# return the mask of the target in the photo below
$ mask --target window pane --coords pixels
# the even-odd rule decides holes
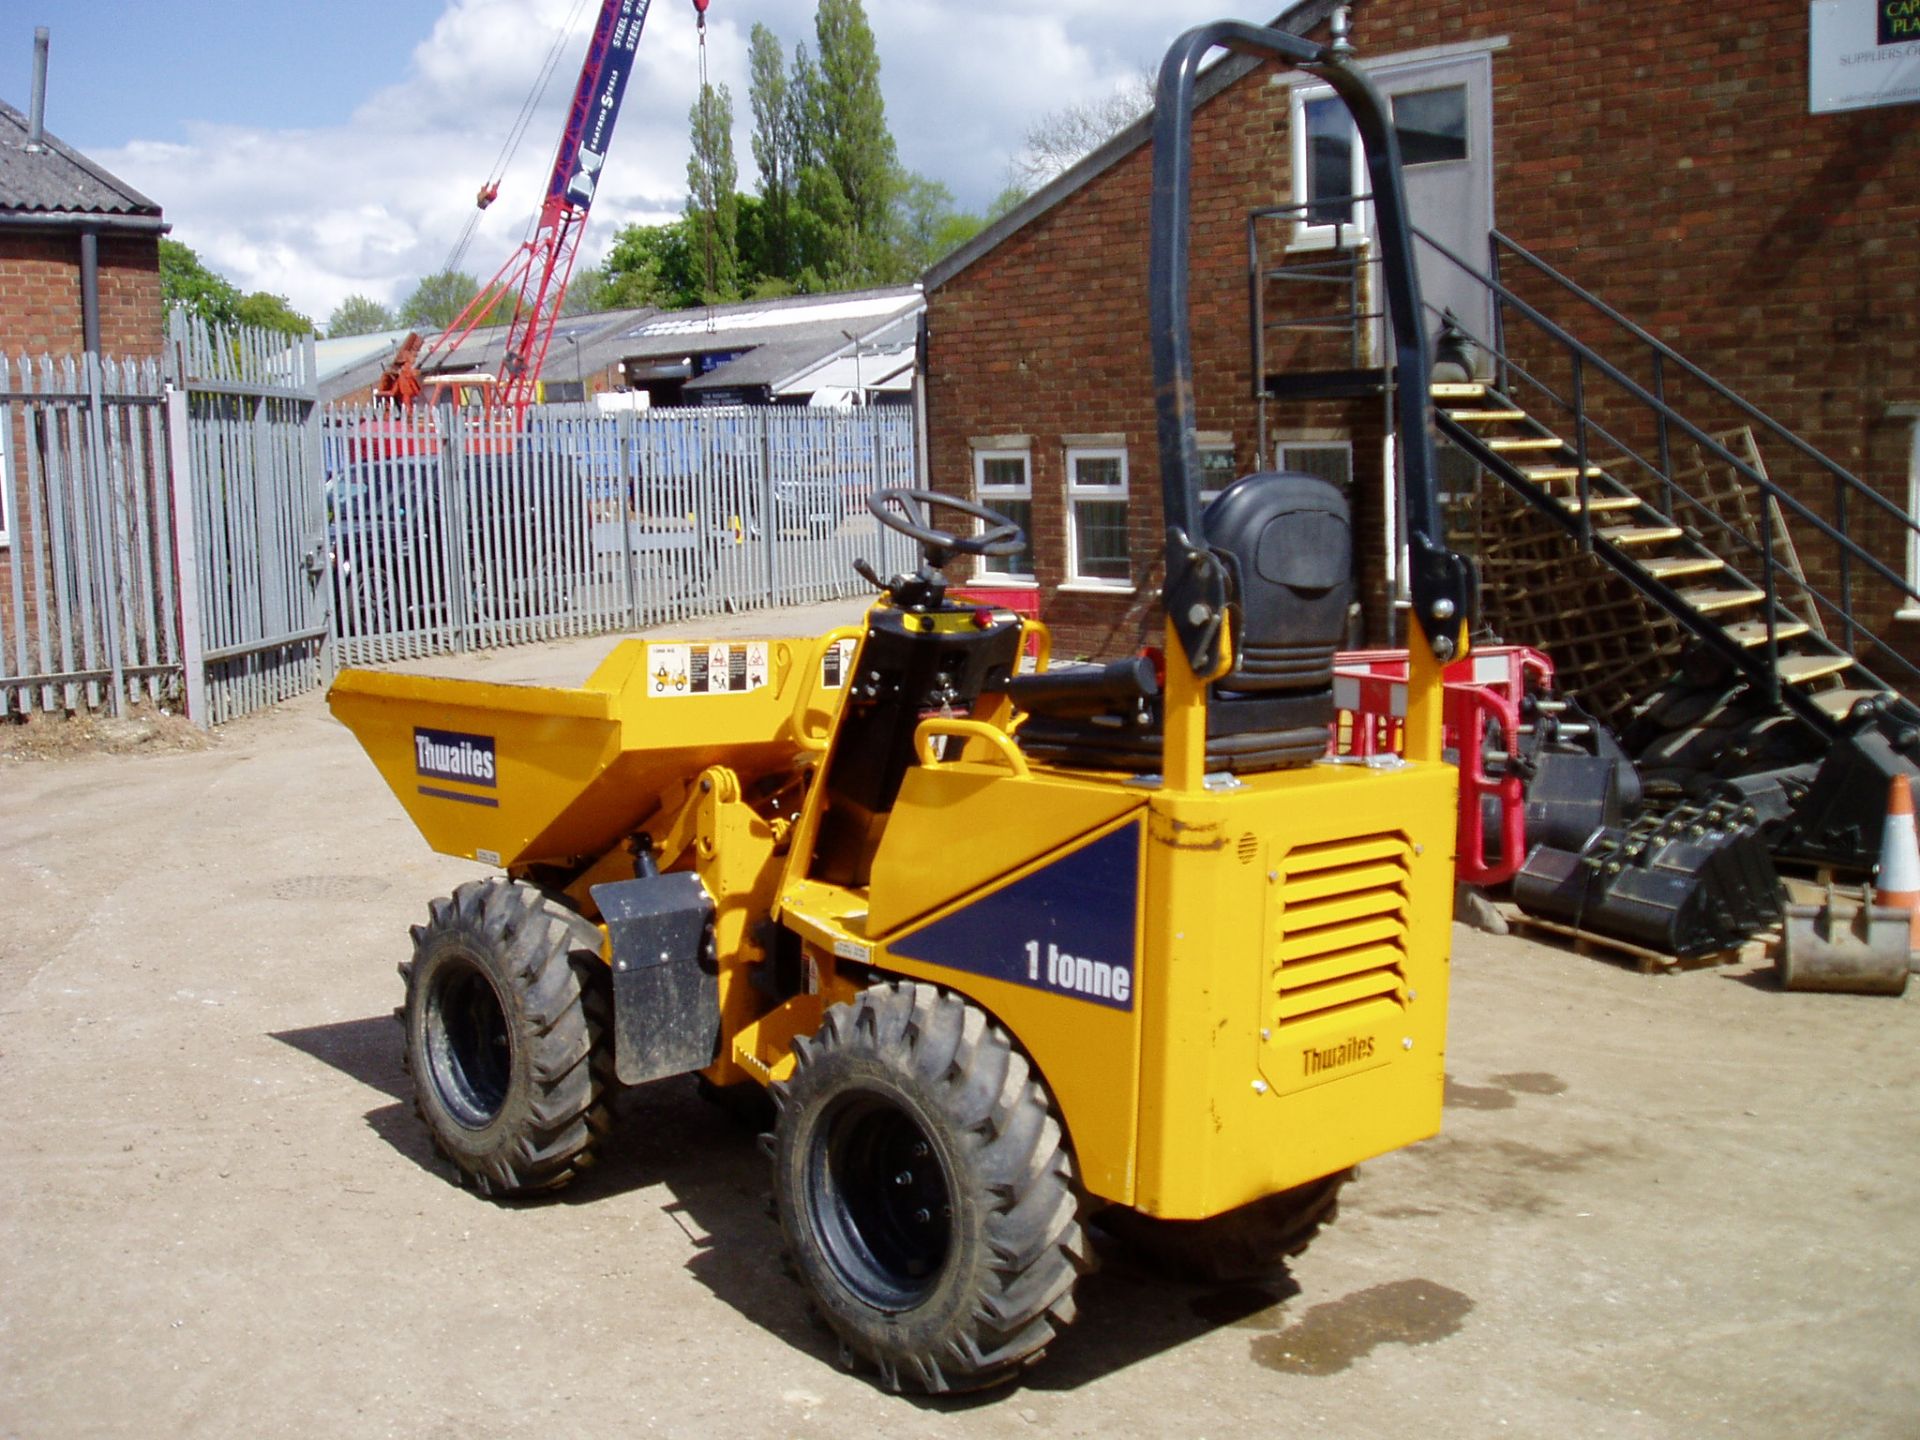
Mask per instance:
[[[1074,503],[1073,512],[1077,543],[1078,575],[1082,578],[1123,581],[1129,578],[1128,539],[1125,502],[1080,500]]]
[[[1310,475],[1325,479],[1348,491],[1351,485],[1351,451],[1344,445],[1289,444],[1280,448],[1278,468],[1285,471]]]
[[[1013,457],[988,457],[981,461],[980,482],[983,487],[1011,487],[1024,488],[1027,483],[1027,468],[1025,459]]]
[[[1354,160],[1356,141],[1351,116],[1339,99],[1331,97],[1307,101],[1302,108],[1306,127],[1308,224],[1329,224],[1353,221]]]
[[[1117,456],[1077,456],[1074,461],[1074,484],[1085,487],[1120,488],[1124,485],[1123,461]]]
[[[1393,120],[1403,162],[1406,166],[1465,160],[1467,155],[1466,87],[1450,86],[1437,89],[1400,94],[1392,98]]]
[[[997,498],[988,506],[1017,524],[1026,540],[1025,548],[1013,555],[980,557],[980,573],[1032,578],[1034,571],[1032,544],[1032,501]]]

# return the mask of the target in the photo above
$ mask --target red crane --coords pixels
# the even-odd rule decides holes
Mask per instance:
[[[477,328],[488,322],[506,295],[514,297],[505,354],[488,408],[511,408],[517,422],[531,404],[610,145],[633,60],[651,0],[604,0],[580,73],[533,233],[430,345],[417,333],[409,334],[384,371],[375,391],[379,397],[404,406],[420,398],[426,384],[421,370],[436,357],[451,353]],[[706,0],[693,0],[704,50]],[[490,204],[498,185],[482,186],[479,205]]]

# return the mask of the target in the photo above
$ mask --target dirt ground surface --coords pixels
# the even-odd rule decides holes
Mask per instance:
[[[1904,1436],[1920,1435],[1920,1000],[1781,993],[1759,966],[1651,977],[1527,941],[1457,929],[1446,1126],[1440,1138],[1366,1165],[1340,1216],[1280,1285],[1218,1289],[1167,1284],[1115,1255],[1081,1287],[1081,1319],[1021,1385],[958,1402],[893,1397],[834,1366],[835,1349],[783,1272],[757,1144],[677,1081],[629,1094],[607,1161],[554,1201],[502,1206],[455,1187],[412,1114],[393,1014],[410,923],[478,867],[431,854],[318,693],[225,728],[206,749],[0,761],[0,1433],[9,1436],[1005,1435]],[[426,666],[501,680],[578,681],[609,646],[604,638]],[[815,613],[694,627],[734,634],[820,627]]]

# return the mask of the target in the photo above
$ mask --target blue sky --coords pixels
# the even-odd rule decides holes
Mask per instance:
[[[29,97],[34,25],[52,30],[47,127],[162,204],[177,237],[243,288],[279,292],[318,321],[351,292],[393,303],[444,260],[556,34],[583,11],[497,203],[484,215],[464,268],[489,275],[521,238],[548,165],[597,2],[590,0],[5,0],[0,5],[0,95],[24,109]],[[1129,83],[1186,26],[1226,14],[1266,21],[1281,8],[1196,0],[866,0],[881,59],[889,120],[906,167],[947,184],[963,207],[982,209],[1002,187],[1028,124],[1061,105],[1100,98]],[[687,113],[698,90],[693,8],[689,0],[655,0],[586,244],[594,259],[622,223],[657,223],[678,213],[685,190]],[[813,34],[808,0],[712,0],[709,12],[709,73],[733,92],[743,189],[754,183],[747,137],[746,33],[755,21],[770,25],[788,50]]]

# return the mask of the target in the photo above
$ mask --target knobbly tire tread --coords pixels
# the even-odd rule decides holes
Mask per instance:
[[[779,1113],[771,1140],[777,1208],[791,1265],[839,1343],[842,1364],[871,1366],[888,1389],[940,1393],[984,1388],[1016,1377],[1074,1317],[1073,1286],[1093,1264],[1066,1137],[1047,1091],[1005,1030],[969,1002],[931,985],[905,981],[875,985],[851,1003],[830,1006],[816,1035],[795,1041],[795,1073],[773,1089]],[[811,1218],[806,1151],[844,1096],[869,1093],[876,1074],[920,1108],[916,1122],[945,1158],[953,1215],[946,1256],[929,1296],[894,1315],[854,1295],[837,1273]]]
[[[1306,1249],[1321,1230],[1337,1219],[1339,1192],[1355,1173],[1350,1168],[1210,1218],[1196,1221],[1162,1220],[1120,1206],[1102,1213],[1096,1222],[1152,1267],[1171,1278],[1199,1284],[1228,1284],[1269,1278]]]
[[[407,1002],[395,1013],[404,1031],[403,1065],[414,1082],[415,1107],[439,1155],[453,1164],[462,1183],[493,1197],[522,1196],[561,1187],[593,1163],[595,1145],[611,1130],[610,1098],[615,1089],[610,982],[601,959],[599,927],[532,885],[498,877],[469,883],[430,903],[428,923],[412,927],[413,957],[399,967]],[[505,1095],[485,1128],[472,1129],[455,1118],[437,1092],[433,1068],[420,1053],[425,1042],[424,993],[443,966],[484,971],[492,981],[512,1037],[513,1058]]]

